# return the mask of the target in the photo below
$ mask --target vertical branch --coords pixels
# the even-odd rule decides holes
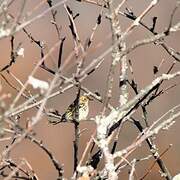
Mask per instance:
[[[65,38],[66,37],[62,38],[60,45],[59,51],[58,62],[58,70],[61,66],[62,58],[63,51],[63,47],[65,39]]]
[[[84,48],[81,43],[81,42],[77,29],[76,25],[74,21],[74,20],[78,15],[79,17],[79,14],[73,15],[73,13],[69,6],[68,7],[65,3],[64,6],[64,7],[68,15],[68,16],[70,23],[69,27],[71,31],[74,41],[74,46],[76,47],[74,47],[76,55],[77,58],[79,55],[79,48],[80,48],[84,56]]]
[[[112,54],[112,61],[109,72],[108,76],[107,87],[106,97],[105,102],[105,106],[103,111],[105,111],[105,110],[108,105],[110,99],[112,95],[113,79],[115,68],[118,62],[122,61],[121,70],[120,82],[121,92],[120,100],[120,105],[122,105],[126,103],[127,101],[127,84],[126,86],[127,67],[126,56],[123,56],[121,59],[121,51],[124,51],[126,48],[125,42],[122,39],[122,34],[121,29],[118,18],[118,13],[113,6],[112,2],[113,1],[109,0],[107,4],[108,6],[109,11],[109,15],[108,18],[110,19],[112,35],[112,43],[113,47]],[[121,1],[123,2],[117,7],[119,8],[122,6],[125,1]]]
[[[122,38],[122,33],[120,24],[118,18],[118,12],[121,7],[126,1],[127,0],[124,0],[120,3],[118,7],[118,11],[116,10],[115,9],[112,4],[112,1],[110,0],[108,3],[108,7],[110,15],[109,18],[111,23],[112,39],[112,43],[114,46],[117,41],[120,42],[115,46],[113,47],[112,54],[112,61],[111,66],[109,72],[108,84],[107,87],[108,87],[107,94],[105,102],[105,107],[109,106],[108,105],[108,103],[112,95],[112,90],[113,76],[115,68],[117,64],[117,62],[121,62],[121,74],[119,78],[119,86],[121,90],[121,91],[119,99],[119,106],[122,106],[127,103],[128,99],[127,84],[127,71],[128,67],[127,64],[127,60],[126,56],[121,57],[121,52],[126,50],[126,46],[125,42]],[[117,139],[118,139],[121,126],[119,126],[119,130],[117,130],[116,138],[113,145],[112,152],[114,152],[117,146]]]
[[[96,20],[96,24],[95,25],[92,29],[92,32],[89,38],[88,37],[84,46],[85,51],[89,50],[88,49],[91,45],[96,31],[98,27],[101,23],[102,16],[103,12],[103,7],[101,7],[101,10]]]
[[[53,9],[52,10],[53,5],[52,0],[47,0],[47,2],[49,6],[51,9],[51,13],[53,20],[52,24],[54,24],[57,34],[59,41],[60,39],[60,32],[61,34],[60,30],[59,26],[58,26],[56,18],[57,11]]]
[[[80,86],[79,84],[77,96],[75,102],[75,110],[74,119],[73,124],[74,122],[74,139],[75,137],[74,141],[74,145],[73,143],[74,149],[74,172],[76,172],[76,169],[78,165],[78,153],[79,137],[79,131],[80,133],[79,128],[79,106],[80,90]],[[77,174],[76,175],[77,177]]]
[[[121,60],[121,74],[119,78],[119,87],[120,85],[121,92],[119,100],[119,105],[122,106],[127,103],[128,99],[127,83],[127,71],[128,67],[127,60],[126,56],[123,56]],[[124,51],[126,47],[125,42],[122,42],[121,44],[122,46],[122,48]]]
[[[78,152],[79,138],[79,122],[76,122],[75,120],[74,125],[74,130],[75,128],[74,134],[75,138],[73,146],[74,146],[74,169],[73,167],[75,173],[76,171],[76,169],[78,165]]]

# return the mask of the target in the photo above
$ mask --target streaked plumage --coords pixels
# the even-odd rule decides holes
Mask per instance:
[[[88,102],[89,104],[89,98],[87,96],[83,95],[84,96],[80,96],[79,101],[79,121],[86,120],[87,116],[89,112],[89,107]],[[75,118],[75,101],[70,105],[69,106],[66,111],[62,116],[62,122],[71,121],[73,121]]]

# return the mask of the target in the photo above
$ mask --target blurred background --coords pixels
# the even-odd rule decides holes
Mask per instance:
[[[65,177],[70,178],[73,172],[73,152],[74,128],[73,124],[65,123],[54,126],[48,123],[48,118],[44,116],[40,122],[35,127],[36,137],[44,143],[56,157],[60,163],[64,165]],[[159,75],[166,72],[173,62],[175,60],[166,53],[159,45],[151,44],[138,48],[126,57],[131,60],[133,65],[134,76],[138,84],[138,88],[141,89],[150,83],[156,77],[153,73],[153,67],[159,65],[164,58],[164,62],[160,70]],[[15,148],[11,153],[12,158],[18,162],[20,158],[26,158],[40,179],[47,180],[56,178],[57,176],[55,169],[44,152],[28,140],[25,140]],[[179,131],[180,123],[178,118],[175,125],[170,128],[170,130],[159,133],[155,140],[160,154],[172,143],[172,147],[162,156],[162,158],[173,176],[180,172],[180,161],[179,154],[180,150]],[[27,80],[28,76],[36,64],[40,59],[40,49],[26,37],[22,31],[15,34],[15,46],[21,43],[24,50],[24,57],[18,57],[17,61],[9,70],[24,83]],[[69,0],[66,4],[76,13],[81,14],[75,20],[79,36],[83,45],[91,34],[97,18],[102,8],[92,4]],[[69,23],[68,16],[63,5],[57,7],[57,24],[62,27],[61,36],[66,38],[64,45],[62,63],[66,64],[62,72],[64,76],[71,77],[74,72],[75,74],[77,62],[75,57],[67,62],[67,58],[74,48],[72,35],[69,28]],[[174,81],[164,83],[164,88],[176,83],[178,85],[161,96],[148,106],[148,120],[150,124],[174,106],[179,104],[180,100],[179,91],[180,93],[179,80],[177,77]],[[52,16],[48,12],[45,16],[30,24],[26,29],[37,40],[44,42],[46,52],[58,41],[57,34],[55,29],[51,22]],[[95,58],[111,46],[111,33],[110,22],[104,15],[109,12],[106,9],[102,18],[102,22],[95,33],[94,39],[85,59],[86,66]],[[155,15],[158,17],[155,29],[156,32],[162,32],[168,27],[171,14],[176,2],[175,0],[161,0],[156,7],[151,10],[143,19],[143,22],[149,26],[152,26],[152,19]],[[106,87],[107,75],[112,55],[108,55],[97,71],[91,74],[82,84],[93,92],[98,91],[104,98]],[[74,87],[63,94],[49,100],[46,107],[56,109],[62,114],[68,106],[76,97],[77,88]],[[132,143],[138,134],[138,130],[130,123],[126,123],[123,128],[119,138],[118,149],[121,149]],[[31,14],[28,19],[35,17],[48,8],[47,2],[38,0],[34,1],[27,0],[23,15]],[[87,129],[81,134],[80,141],[79,156],[80,158],[85,147],[96,127],[95,123],[90,121],[80,123],[80,129]],[[135,15],[139,15],[149,4],[151,0],[129,0],[123,6],[120,11],[125,12],[127,8],[132,9]],[[0,68],[4,67],[10,60],[10,38],[5,38],[0,41]],[[129,35],[126,41],[128,48],[137,40],[150,37],[152,34],[141,26],[139,26]],[[118,104],[119,92],[118,82],[120,67],[117,65],[112,96],[111,103],[115,108]],[[177,32],[164,39],[166,43],[177,51],[180,51],[180,32]],[[11,93],[12,97],[6,100],[7,109],[17,94],[17,92],[8,86],[6,82],[1,78],[1,84],[3,88],[0,94]],[[145,143],[130,155],[129,160],[135,157],[138,159],[146,156],[151,153]],[[137,164],[136,173],[139,178],[143,175],[154,161],[151,157],[149,160]],[[88,118],[92,118],[99,114],[103,104],[93,100],[90,104],[90,112]],[[48,66],[57,71],[58,48],[46,61]],[[40,68],[34,77],[50,82],[54,76]],[[9,8],[9,12],[16,17],[21,7],[22,1],[18,0],[13,2]],[[23,113],[20,120],[23,126],[29,117],[30,118],[36,114],[37,109],[32,109]],[[159,167],[156,165],[145,179],[160,179]],[[125,17],[119,16],[122,30],[124,30],[133,22]],[[180,21],[180,8],[174,16],[173,23],[174,24]],[[128,179],[128,171],[124,169],[120,175],[120,179]],[[19,85],[5,72],[2,74],[6,77],[17,86]],[[142,121],[142,112],[138,111],[134,116]],[[0,151],[4,149],[8,142],[0,142]],[[129,99],[135,95],[129,87]],[[34,91],[31,86],[27,86],[32,93],[39,93],[38,90]],[[173,71],[179,70],[180,66],[177,62]],[[115,7],[122,0],[114,0]],[[18,104],[22,103],[25,100],[22,98]],[[54,0],[53,5],[60,1]],[[23,22],[23,17],[19,20]]]

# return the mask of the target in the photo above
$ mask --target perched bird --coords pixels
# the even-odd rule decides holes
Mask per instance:
[[[90,99],[87,95],[83,95],[79,97],[79,121],[84,120],[86,120],[87,116],[89,112],[89,104],[88,104]],[[75,120],[76,107],[75,107],[77,103],[76,104],[76,100],[73,100],[75,101],[71,104],[69,106],[65,112],[62,116],[62,122],[71,121]]]
[[[89,112],[89,100],[91,100],[87,95],[83,95],[79,97],[79,104],[78,102],[79,107],[80,108],[76,109],[77,103],[77,99],[75,99],[73,103],[69,105],[69,106],[65,112],[62,116],[57,112],[59,111],[52,112],[53,114],[57,116],[61,116],[60,120],[56,121],[51,121],[51,123],[55,125],[56,124],[63,122],[67,122],[78,121],[86,120],[87,116]],[[76,110],[78,113],[78,118],[77,120],[76,114]]]

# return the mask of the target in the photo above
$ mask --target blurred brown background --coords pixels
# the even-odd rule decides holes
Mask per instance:
[[[73,158],[72,149],[74,137],[73,133],[74,131],[72,124],[62,124],[55,126],[48,124],[48,119],[44,116],[41,121],[35,128],[38,139],[42,139],[43,143],[53,152],[61,164],[64,164],[65,173],[65,177],[69,178],[72,174],[73,164]],[[140,89],[144,87],[154,79],[153,70],[154,65],[158,66],[162,59],[166,59],[159,74],[167,71],[168,67],[172,64],[173,60],[160,46],[152,44],[139,48],[128,56],[132,61],[133,65],[135,78],[138,83]],[[11,155],[16,160],[23,157],[27,159],[40,179],[47,180],[56,178],[56,172],[46,154],[36,146],[27,140],[25,140],[13,150]],[[173,176],[180,172],[180,158],[179,154],[180,150],[179,131],[180,123],[178,118],[175,125],[171,127],[169,131],[162,131],[157,137],[155,141],[160,153],[164,151],[170,144],[173,144],[169,151],[162,157]],[[40,56],[40,52],[36,45],[30,41],[23,32],[18,32],[15,36],[16,46],[20,41],[25,50],[25,58],[19,57],[16,63],[10,69],[22,82],[26,81],[30,72],[39,60]],[[80,16],[75,20],[81,40],[84,45],[86,39],[91,33],[101,8],[85,3],[79,3],[73,0],[66,2],[74,12],[80,13]],[[50,23],[51,19],[51,15],[49,12],[46,16],[34,22],[26,28],[32,35],[36,39],[44,42],[47,47],[47,52],[57,41],[57,35],[54,26]],[[155,100],[148,108],[148,115],[150,124],[172,107],[180,102],[179,89],[179,85]],[[156,32],[162,32],[169,25],[170,16],[175,5],[176,0],[161,0],[157,6],[150,11],[143,21],[150,26],[152,23],[152,17],[157,16]],[[102,23],[97,30],[93,43],[87,54],[86,64],[90,63],[93,58],[97,57],[111,45],[111,40],[108,36],[110,33],[110,25],[109,20],[103,17]],[[103,96],[105,91],[107,76],[110,60],[110,56],[107,56],[105,61],[98,70],[85,80],[82,84],[94,92],[97,90]],[[66,12],[63,6],[56,8],[57,12],[57,21],[62,27],[62,35],[66,36],[65,46],[63,53],[63,61],[73,51],[73,43],[72,36],[68,27],[69,23]],[[75,98],[77,89],[74,88],[48,101],[47,107],[56,109],[63,113],[66,108]],[[120,136],[119,145],[120,149],[131,143],[139,132],[128,122],[123,129]],[[87,128],[88,130],[83,133],[80,139],[80,156],[95,128],[94,122],[83,122],[80,129]],[[0,68],[9,62],[10,52],[10,37],[0,41],[0,49],[1,53],[0,60]],[[127,7],[132,9],[137,16],[149,5],[150,1],[142,0],[129,1],[122,7],[122,12]],[[127,39],[127,47],[137,40],[149,37],[151,33],[141,27],[137,27]],[[170,35],[165,41],[173,48],[180,52],[180,32]],[[153,157],[149,160],[138,164],[136,168],[138,177],[141,177],[153,161]],[[90,102],[90,109],[89,118],[99,114],[102,105],[96,101]],[[63,74],[69,77],[76,69],[76,61],[74,57],[67,65],[63,72]],[[141,158],[149,154],[147,146],[145,143],[138,150],[129,157]],[[118,66],[117,71],[117,76],[114,82],[113,97],[111,102],[115,107],[118,102]],[[13,90],[1,79],[1,83],[3,87],[2,93],[12,92],[12,99],[7,100],[7,107],[17,93]],[[42,1],[38,0],[34,1],[27,0],[24,14],[31,11]],[[49,67],[56,69],[58,53],[57,49],[52,55],[52,57],[47,59]],[[40,68],[35,77],[48,81],[52,80],[52,76]],[[157,164],[146,179],[160,179],[159,170]],[[11,13],[16,16],[20,7],[21,1],[15,1],[10,8]],[[119,19],[122,26],[122,30],[125,30],[132,21],[120,16]],[[22,123],[29,117],[35,114],[36,110],[32,110],[25,112],[21,118]],[[48,7],[46,2],[40,8],[33,12],[30,18],[34,17]],[[180,8],[176,13],[173,22],[175,25],[180,19]],[[127,180],[128,172],[123,170],[119,177]],[[2,151],[6,143],[1,143],[0,147]],[[179,69],[179,64],[176,64],[174,71]],[[141,118],[141,112],[134,115]],[[132,90],[130,90],[130,97],[134,96]],[[178,78],[172,83],[179,83]],[[168,87],[168,82],[166,82],[164,87]],[[117,4],[122,1],[114,0]],[[53,1],[54,4],[60,1]]]

